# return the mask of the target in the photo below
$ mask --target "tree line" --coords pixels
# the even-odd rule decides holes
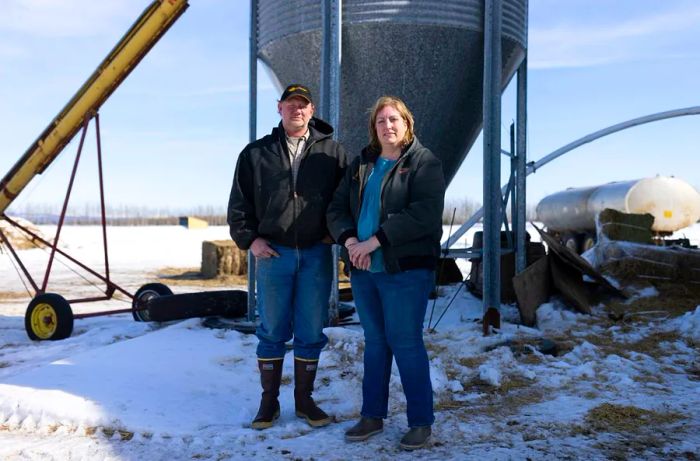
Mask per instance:
[[[108,225],[119,226],[168,225],[179,225],[179,217],[190,216],[205,220],[208,224],[213,226],[226,225],[226,209],[221,206],[201,206],[185,208],[153,207],[134,205],[121,204],[105,206],[106,221]],[[8,211],[9,216],[19,216],[37,225],[58,224],[61,208],[59,204],[40,203],[38,204],[25,204],[18,207],[11,207]],[[447,198],[441,219],[444,225],[463,223],[482,207],[481,203],[468,197],[463,198]],[[69,207],[66,214],[65,223],[72,225],[99,225],[101,221],[101,212],[99,204],[92,203]],[[526,218],[529,222],[536,219],[535,205],[527,205]],[[507,214],[510,218],[510,207]]]
[[[170,225],[178,225],[180,217],[189,216],[205,220],[210,225],[226,225],[226,211],[224,207],[206,206],[200,206],[188,208],[153,207],[121,204],[114,206],[105,206],[105,213],[107,225],[118,226]],[[8,215],[21,217],[37,225],[57,224],[60,217],[61,206],[57,204],[41,203],[37,204],[26,204],[16,207],[11,207],[8,211]],[[64,223],[72,225],[101,225],[101,210],[99,204],[84,204],[77,206],[68,206]]]
[[[446,199],[442,217],[442,221],[443,225],[448,225],[452,224],[459,225],[465,222],[475,213],[482,208],[482,204],[475,200],[467,197],[465,198],[450,198]],[[532,221],[536,220],[536,206],[528,204],[526,208],[526,221]],[[511,219],[510,207],[508,207],[507,212],[509,219]]]

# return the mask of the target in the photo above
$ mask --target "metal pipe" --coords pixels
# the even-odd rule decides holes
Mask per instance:
[[[486,317],[491,309],[498,311],[500,304],[500,229],[501,225],[502,197],[500,190],[500,161],[501,147],[500,143],[501,97],[501,23],[502,7],[501,0],[485,0],[484,17],[484,81],[483,104],[484,108],[483,121],[484,186],[483,193],[484,202],[483,265],[484,280],[483,293],[484,331],[488,332],[488,323]]]
[[[342,0],[322,0],[322,39],[320,81],[320,112],[323,118],[329,122],[334,128],[333,138],[337,141],[339,136],[340,105],[340,79],[342,38]],[[341,247],[334,245],[332,259],[332,282],[328,316],[330,325],[338,325],[339,294],[338,282],[339,284],[338,261]]]
[[[327,0],[331,8],[329,16],[330,46],[330,67],[329,84],[328,88],[330,93],[328,111],[328,120],[334,128],[334,139],[337,141],[340,137],[340,88],[342,57],[342,0]]]
[[[59,254],[89,273],[107,284],[107,292],[111,291],[112,293],[116,290],[133,299],[133,294],[132,294],[113,282],[106,279],[105,277],[60,249],[56,247],[55,252]],[[1,217],[13,226],[21,230],[28,235],[32,237],[32,239],[48,247],[52,247],[52,244],[34,232],[5,215]],[[45,291],[35,288],[38,294]],[[15,258],[18,262],[19,262],[19,258]],[[24,273],[29,276],[27,272]]]
[[[515,243],[516,252],[515,261],[516,273],[522,272],[527,266],[526,218],[526,168],[527,154],[526,150],[527,142],[527,48],[526,55],[517,71],[517,92],[516,109],[517,113],[516,146],[516,217],[514,217]]]
[[[110,276],[109,263],[106,224],[105,195],[104,192],[104,182],[102,162],[101,140],[99,118],[99,114],[95,113],[95,120],[96,139],[97,149],[98,170],[100,199],[101,221],[105,269],[105,277],[109,282]]]
[[[629,128],[656,121],[677,117],[691,115],[700,115],[700,105],[691,107],[661,112],[629,120],[603,129],[590,134],[568,144],[556,150],[534,163],[527,166],[527,174],[535,173],[537,169],[566,153],[576,148],[610,134]]]
[[[252,142],[257,139],[257,74],[258,34],[257,20],[258,0],[251,0],[250,5],[250,24],[249,47],[249,141]],[[248,287],[247,308],[247,320],[251,322],[255,322],[256,300],[256,283],[255,279],[256,263],[254,254],[249,249],[247,264],[247,283]]]
[[[502,223],[507,241],[507,248],[512,250],[514,246],[513,237],[506,210],[507,208],[509,197],[513,196],[515,192],[515,178],[514,171],[511,171],[505,192],[502,197],[501,214]],[[501,247],[499,252],[503,253],[503,248]],[[511,202],[515,201],[511,198]]]
[[[87,313],[79,314],[73,314],[73,319],[82,319],[95,317],[107,315],[112,315],[124,313],[132,313],[134,310],[130,308],[128,309],[123,309],[107,311],[103,311]],[[91,298],[72,300],[67,300],[70,304],[74,304],[82,302],[91,302],[96,301],[107,300],[110,298],[102,297],[95,298]],[[145,309],[139,309],[142,310],[147,310]]]
[[[258,51],[257,42],[257,16],[258,0],[251,0],[250,5],[251,10],[250,17],[249,52],[249,142],[254,142],[257,138],[257,55]]]
[[[322,0],[322,38],[320,80],[320,111],[321,117],[330,123],[334,128],[334,139],[338,138],[339,129],[340,75],[342,36],[341,30],[342,18],[342,0]]]
[[[76,157],[70,178],[67,190],[53,243],[51,246],[51,250],[44,278],[41,289],[42,293],[46,291],[51,270],[57,247],[67,211],[67,208],[78,167],[89,123],[91,117],[88,113],[84,119],[83,123],[83,127]]]
[[[517,226],[518,215],[517,214],[517,196],[519,192],[517,186],[516,178],[517,172],[516,138],[515,128],[515,124],[511,123],[509,130],[510,151],[514,154],[510,158],[510,172],[509,183],[513,183],[510,194],[506,195],[510,201],[510,212],[511,232],[514,233]],[[514,239],[509,233],[509,248],[513,248],[510,244]],[[508,222],[507,215],[504,211],[504,221],[506,223]],[[506,203],[504,204],[504,209],[505,210]],[[508,226],[506,225],[506,230],[508,230]]]
[[[70,304],[87,303],[99,301],[106,301],[111,299],[111,296],[104,295],[106,296],[99,296],[82,298],[70,299],[65,300]],[[111,310],[84,314],[79,317],[74,314],[74,318],[80,318],[97,316],[102,315],[106,315],[120,313],[133,312],[135,309],[130,308],[126,309]]]

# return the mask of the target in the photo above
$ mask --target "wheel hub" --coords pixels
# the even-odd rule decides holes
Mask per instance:
[[[48,304],[39,304],[31,315],[31,322],[32,328],[35,334],[42,339],[47,339],[51,337],[56,330],[57,322],[57,315],[54,309]]]

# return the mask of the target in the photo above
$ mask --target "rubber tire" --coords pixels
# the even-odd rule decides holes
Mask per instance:
[[[132,301],[132,315],[135,321],[140,322],[147,322],[152,320],[148,309],[138,309],[147,306],[149,300],[163,296],[168,296],[173,295],[172,289],[161,283],[148,283],[139,288],[135,294]]]
[[[73,329],[74,319],[72,310],[67,300],[60,295],[53,293],[45,293],[35,296],[29,304],[25,314],[25,329],[30,339],[35,341],[50,340],[61,340],[71,336]],[[47,337],[41,337],[37,335],[32,327],[32,322],[31,320],[33,312],[42,304],[47,304],[52,308],[56,316],[56,327],[53,333]]]
[[[242,290],[223,290],[219,291],[200,292],[158,297],[150,299],[147,303],[150,320],[161,322],[198,317],[221,316],[228,318],[239,318],[245,316],[247,311],[247,292]]]

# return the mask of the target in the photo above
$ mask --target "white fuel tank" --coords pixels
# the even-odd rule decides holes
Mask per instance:
[[[541,200],[536,209],[538,218],[549,230],[560,232],[565,231],[590,231],[595,229],[595,216],[604,209],[610,208],[626,213],[644,214],[648,213],[654,216],[653,232],[673,232],[697,222],[700,217],[700,195],[694,187],[679,178],[659,176],[639,180],[616,182],[592,187],[572,188],[550,195]]]

